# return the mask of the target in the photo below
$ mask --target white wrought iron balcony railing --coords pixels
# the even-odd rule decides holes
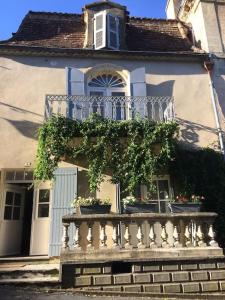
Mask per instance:
[[[173,97],[166,96],[158,97],[148,96],[144,97],[140,96],[79,96],[57,95],[46,95],[45,118],[49,118],[54,114],[60,114],[74,120],[85,120],[91,113],[97,113],[103,117],[118,120],[125,120],[132,119],[138,116],[143,118],[145,117],[155,121],[160,122],[172,120],[174,116],[173,103]]]

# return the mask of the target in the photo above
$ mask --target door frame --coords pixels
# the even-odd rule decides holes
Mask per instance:
[[[51,237],[50,236],[50,228],[51,216],[52,198],[52,190],[51,183],[47,182],[49,183],[42,183],[38,188],[34,188],[33,197],[33,204],[32,219],[31,232],[30,247],[30,251],[29,255],[39,255],[37,254],[32,254],[33,247],[34,243],[35,235],[35,221],[38,219],[44,219],[44,220],[49,222],[48,227],[48,237]],[[48,217],[38,218],[38,212],[39,196],[40,190],[44,190],[47,189],[49,190],[49,215]],[[47,254],[39,254],[42,255],[49,255],[49,253],[45,253]],[[48,239],[48,247],[49,245],[49,238]]]

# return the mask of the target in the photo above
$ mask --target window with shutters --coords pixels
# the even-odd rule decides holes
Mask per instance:
[[[119,18],[116,16],[115,16],[108,14],[107,17],[107,21],[108,39],[108,47],[111,49],[115,49],[115,50],[119,49]]]
[[[94,46],[96,50],[108,47],[107,48],[111,49],[118,50],[120,45],[120,17],[109,14],[105,14],[107,13],[104,11],[99,13],[95,14],[94,19]]]

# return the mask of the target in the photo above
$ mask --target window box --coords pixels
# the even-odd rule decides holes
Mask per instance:
[[[175,213],[190,212],[200,212],[201,208],[201,204],[199,203],[169,203],[168,206],[171,212],[171,213]]]
[[[83,214],[87,215],[88,214],[109,214],[111,209],[111,205],[92,205],[84,206],[86,205],[81,205],[80,207],[79,205],[80,211],[80,213]]]
[[[133,205],[126,205],[124,209],[123,208],[123,213],[127,214],[140,213],[158,213],[159,209],[158,204],[157,202],[153,202],[151,203],[136,203]]]

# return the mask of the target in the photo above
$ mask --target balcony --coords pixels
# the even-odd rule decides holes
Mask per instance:
[[[149,213],[125,215],[111,213],[107,215],[82,215],[74,214],[63,217],[63,226],[62,249],[60,257],[60,276],[63,287],[87,290],[120,291],[125,292],[176,293],[208,291],[219,291],[219,280],[225,279],[225,271],[220,269],[225,267],[225,262],[222,249],[218,245],[215,239],[213,224],[217,214],[213,213],[201,213],[157,214]],[[207,287],[213,283],[213,289]]]
[[[46,95],[45,114],[45,118],[48,119],[54,114],[59,114],[74,120],[85,120],[91,113],[97,113],[103,117],[115,120],[128,120],[137,117],[145,117],[158,122],[164,122],[172,120],[174,118],[173,101],[173,97],[156,97],[148,96],[144,97],[140,96],[79,96],[57,95]]]
[[[94,215],[80,215],[74,214],[63,217],[63,231],[61,261],[73,261],[80,262],[84,261],[88,262],[93,261],[97,262],[103,259],[109,261],[140,259],[174,258],[179,257],[187,258],[190,257],[214,257],[222,255],[222,250],[215,240],[215,236],[213,224],[217,214],[213,213],[197,213],[163,214],[143,213],[130,215],[122,214]],[[68,232],[75,233],[70,241]]]

